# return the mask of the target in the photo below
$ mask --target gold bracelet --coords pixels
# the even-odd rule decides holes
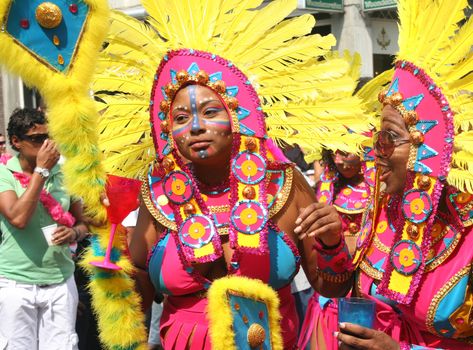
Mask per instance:
[[[323,271],[318,268],[316,270],[316,274],[322,278],[325,281],[338,284],[343,283],[349,280],[353,274],[353,271],[347,271],[343,273],[337,274],[331,274]]]

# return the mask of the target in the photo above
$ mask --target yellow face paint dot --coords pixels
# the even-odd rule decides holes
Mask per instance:
[[[173,194],[179,195],[183,195],[185,193],[186,187],[184,181],[183,181],[180,179],[175,179],[172,183],[171,187],[172,189]]]
[[[242,171],[245,176],[252,176],[256,175],[257,171],[257,167],[253,160],[246,160],[242,163],[241,168]]]
[[[64,63],[64,59],[62,55],[60,53],[58,56],[58,63],[61,65],[65,64]]]
[[[190,237],[196,240],[197,240],[202,237],[205,233],[205,227],[200,223],[196,222],[192,224],[191,224],[189,228],[189,233]]]
[[[53,41],[54,45],[58,46],[60,44],[60,40],[57,35],[54,35],[53,37]]]
[[[422,213],[422,212],[424,208],[424,203],[420,198],[416,198],[411,202],[410,206],[411,212],[417,215]]]
[[[251,226],[257,222],[257,214],[255,210],[251,208],[246,208],[240,213],[241,222],[245,225]]]

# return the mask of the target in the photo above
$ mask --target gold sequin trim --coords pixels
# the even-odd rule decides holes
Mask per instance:
[[[418,146],[411,144],[410,149],[408,161],[408,169],[414,171],[414,166],[417,159],[417,156]],[[411,125],[413,126],[409,126],[409,133],[410,133],[417,130],[415,125]]]
[[[149,185],[147,177],[142,176],[141,179],[142,183],[141,190],[143,200],[146,206],[153,217],[163,226],[172,230],[177,230],[177,226],[175,222],[168,219],[158,210],[156,208],[153,202],[150,197],[151,197],[149,189]]]
[[[440,256],[435,257],[433,261],[426,265],[425,271],[428,272],[433,270],[444,262],[451,254],[455,249],[457,247],[459,240],[460,242],[461,235],[460,233],[456,233],[454,239],[451,243],[449,247],[445,250],[443,252]]]
[[[374,244],[378,250],[379,250],[384,253],[389,254],[390,254],[391,250],[390,247],[386,246],[385,244],[380,241],[377,235],[374,235],[374,239],[373,240]]]
[[[283,185],[279,193],[278,193],[275,201],[269,210],[269,216],[270,218],[276,215],[284,206],[290,194],[292,188],[293,176],[293,167],[289,167],[284,171],[285,175],[285,180]]]
[[[209,211],[212,213],[226,213],[230,211],[230,206],[228,205],[223,205],[219,206],[208,206]]]
[[[325,272],[317,268],[316,271],[316,275],[320,276],[324,281],[327,281],[332,283],[336,283],[338,284],[347,282],[353,275],[353,271],[349,271],[342,273],[333,275]]]
[[[364,272],[370,277],[376,280],[381,280],[383,276],[383,273],[380,271],[372,267],[370,263],[366,261],[366,259],[360,263],[360,267],[362,270]]]
[[[365,208],[350,210],[345,209],[340,207],[336,205],[332,205],[338,210],[336,211],[346,214],[359,214],[364,213],[365,209]]]
[[[433,324],[434,322],[434,317],[437,310],[440,302],[447,293],[449,291],[465,276],[469,273],[469,271],[473,264],[471,264],[464,267],[451,278],[436,294],[433,298],[429,306],[426,317],[426,327],[430,333],[442,336],[442,334],[439,334],[435,329]]]

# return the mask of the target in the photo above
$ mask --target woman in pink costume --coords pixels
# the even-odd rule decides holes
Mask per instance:
[[[380,131],[375,136],[375,150],[378,175],[374,191],[374,206],[363,219],[354,262],[356,267],[355,293],[376,301],[376,318],[373,330],[347,323],[341,325],[337,338],[341,343],[340,349],[473,349],[473,282],[472,277],[473,245],[473,200],[471,108],[472,104],[472,66],[471,53],[473,20],[467,20],[461,25],[467,1],[424,0],[420,1],[400,0],[399,5],[400,28],[399,51],[390,87],[378,96],[383,105]]]
[[[350,254],[354,253],[356,246],[356,240],[360,230],[362,214],[368,204],[372,186],[374,185],[374,169],[371,155],[365,154],[366,161],[361,161],[360,157],[354,154],[324,149],[322,153],[323,171],[316,186],[316,197],[318,201],[333,205],[337,210],[342,221],[342,231]],[[332,332],[338,331],[338,313],[337,300],[325,297],[315,292],[309,303],[303,325],[301,329],[298,347],[304,349],[310,341],[310,349],[338,349],[338,343]]]
[[[166,295],[160,329],[164,349],[211,349],[211,341],[206,311],[208,289],[214,280],[229,275],[237,275],[262,280],[278,292],[280,303],[282,336],[285,350],[296,346],[298,321],[289,285],[301,264],[314,288],[330,296],[342,295],[339,282],[349,277],[349,255],[341,233],[341,223],[335,208],[324,203],[317,203],[312,191],[299,172],[287,161],[268,135],[298,144],[309,152],[347,130],[342,126],[362,120],[361,102],[346,94],[356,83],[349,75],[349,61],[329,55],[333,37],[307,36],[314,23],[311,15],[278,23],[295,9],[296,1],[279,0],[257,9],[262,1],[193,1],[189,2],[156,0],[144,2],[152,29],[116,13],[112,18],[112,34],[104,51],[109,65],[98,78],[95,90],[110,89],[113,93],[99,95],[105,103],[103,118],[119,123],[128,118],[127,128],[145,126],[137,133],[117,131],[118,138],[125,134],[130,145],[119,152],[104,151],[111,163],[129,156],[133,149],[145,147],[148,121],[132,119],[133,112],[139,115],[149,107],[153,144],[151,150],[128,162],[117,162],[115,168],[122,171],[148,160],[142,194],[143,202],[130,247],[131,259],[138,271],[136,276],[145,307],[149,305],[155,290]],[[245,334],[252,321],[243,314],[243,328],[236,333]],[[319,74],[329,68],[336,70],[331,74]],[[109,137],[109,143],[120,144],[119,140]],[[340,252],[343,258],[334,260],[333,255]],[[266,322],[264,314],[257,315],[261,322]],[[140,82],[153,83],[145,89]],[[334,122],[332,115],[339,115],[340,121]],[[127,32],[140,27],[144,32]],[[329,120],[332,126],[328,134],[326,126]],[[328,58],[315,57],[317,51]],[[243,306],[234,312],[241,316]],[[314,143],[313,134],[320,135]]]

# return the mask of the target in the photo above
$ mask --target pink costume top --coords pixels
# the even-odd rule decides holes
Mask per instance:
[[[161,339],[165,349],[184,349],[188,343],[191,349],[211,349],[210,338],[208,334],[208,322],[205,312],[207,303],[206,292],[212,282],[197,272],[183,253],[182,242],[169,228],[150,253],[148,261],[148,270],[151,280],[157,291],[167,295],[161,320]],[[263,254],[254,254],[238,248],[234,250],[231,262],[227,265],[228,274],[240,275],[261,280],[277,290],[280,298],[281,325],[285,349],[292,349],[296,342],[298,321],[294,303],[289,284],[298,270],[300,258],[296,247],[292,241],[270,221],[267,236],[268,251]],[[268,171],[268,185],[267,190],[270,216],[274,216],[284,205],[291,190],[293,167],[288,167],[284,170]],[[149,186],[144,194],[145,201],[152,215],[161,223],[167,226],[173,218],[173,213],[166,201],[166,197],[155,172],[151,172],[148,177]],[[219,190],[205,192],[202,188],[203,198],[216,221],[219,234],[227,234],[229,225],[228,187]]]
[[[355,241],[360,230],[362,214],[369,202],[371,192],[371,188],[374,184],[374,180],[375,170],[371,162],[365,162],[362,166],[365,181],[356,186],[346,185],[337,189],[338,174],[326,167],[322,173],[316,188],[316,196],[318,201],[333,204],[339,213],[342,223],[342,228],[346,242],[352,251],[355,245]],[[305,318],[300,332],[301,336],[298,342],[298,347],[302,349],[310,342],[313,331],[317,332],[317,348],[333,349],[334,350],[338,349],[338,344],[333,332],[338,330],[338,321],[337,300],[324,297],[315,292],[309,301]]]
[[[400,244],[395,248],[394,259],[390,258],[391,247],[396,237],[395,229],[399,224],[398,218],[403,216],[400,203],[394,199],[385,201],[389,211],[381,210],[373,239],[361,263],[356,285],[357,292],[374,299],[377,303],[377,317],[375,328],[384,331],[395,339],[406,343],[414,349],[430,348],[453,349],[473,349],[473,333],[471,316],[473,311],[473,299],[471,274],[473,234],[472,229],[473,203],[471,195],[459,195],[452,190],[448,213],[438,212],[432,228],[432,245],[427,257],[425,273],[419,287],[419,297],[415,298],[411,304],[405,305],[377,294],[377,287],[390,264],[407,272],[420,263],[421,252],[406,243],[404,247]],[[464,209],[462,220],[458,220],[460,207]]]

